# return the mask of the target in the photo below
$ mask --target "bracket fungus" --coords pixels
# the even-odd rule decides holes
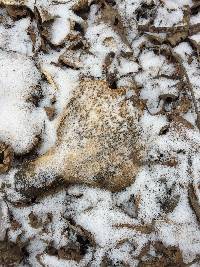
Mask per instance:
[[[119,191],[128,186],[133,182],[141,164],[144,147],[140,139],[140,134],[139,119],[142,111],[135,107],[132,98],[128,98],[126,88],[121,88],[114,90],[110,89],[105,81],[101,81],[83,80],[75,91],[65,109],[61,117],[59,126],[57,130],[57,141],[55,146],[42,156],[22,167],[16,176],[16,189],[26,196],[31,197],[36,194],[37,190],[43,185],[42,180],[49,176],[60,177],[67,183],[81,183],[93,186],[98,186],[113,191]],[[47,184],[52,179],[48,179]]]

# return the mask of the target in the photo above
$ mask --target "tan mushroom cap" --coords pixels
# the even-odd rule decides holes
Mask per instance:
[[[122,88],[113,90],[109,88],[107,82],[103,81],[83,80],[75,90],[73,95],[66,107],[61,118],[57,133],[57,143],[49,152],[34,161],[30,162],[26,168],[21,170],[17,183],[23,185],[23,179],[26,184],[36,184],[41,173],[53,173],[62,178],[68,183],[77,184],[81,183],[93,186],[98,186],[113,191],[119,191],[128,186],[134,181],[141,165],[144,148],[140,139],[140,128],[138,122],[142,111],[137,108],[131,98],[127,97],[127,88]]]

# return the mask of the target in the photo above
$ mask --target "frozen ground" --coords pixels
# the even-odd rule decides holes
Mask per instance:
[[[146,266],[160,267],[165,266],[200,266],[200,115],[199,111],[200,91],[200,6],[199,1],[191,0],[67,0],[0,0],[0,173],[0,266],[69,267]],[[32,161],[46,155],[51,148],[56,146],[57,132],[63,113],[82,80],[97,81],[106,81],[112,91],[120,92],[119,88],[125,88],[127,94],[116,99],[116,103],[127,100],[126,108],[130,111],[132,103],[140,115],[136,122],[140,135],[137,141],[133,136],[133,142],[142,143],[142,160],[137,162],[139,167],[131,185],[117,192],[111,192],[106,186],[92,187],[78,181],[68,185],[57,182],[57,186],[45,188],[55,179],[50,168],[35,185],[44,189],[28,200],[16,188],[16,175]],[[51,164],[62,170],[64,163],[64,156],[56,153],[58,160]],[[67,142],[81,137],[80,130],[75,117],[76,135],[68,136]],[[87,107],[95,99],[83,97]],[[122,176],[125,182],[133,173]],[[118,115],[117,110],[111,119]],[[123,115],[118,119],[123,122]],[[99,96],[95,95],[97,103]]]

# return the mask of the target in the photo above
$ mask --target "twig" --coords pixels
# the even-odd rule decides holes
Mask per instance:
[[[196,23],[198,24],[190,25],[186,25],[171,27],[157,27],[153,25],[138,25],[138,31],[141,32],[161,33],[170,33],[183,32],[188,32],[188,35],[192,35],[198,33],[199,33],[200,29],[200,23]]]
[[[198,199],[196,195],[195,190],[193,186],[193,184],[189,184],[188,187],[188,197],[190,205],[193,211],[196,216],[198,222],[200,223],[200,207]]]
[[[112,225],[113,227],[118,228],[126,228],[134,230],[138,232],[144,233],[146,234],[150,234],[154,229],[154,225],[152,224],[153,225],[149,224],[151,225],[135,225],[127,223],[123,223],[125,224],[118,224]]]

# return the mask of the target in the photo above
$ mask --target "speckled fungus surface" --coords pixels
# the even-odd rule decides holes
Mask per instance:
[[[140,109],[134,105],[133,97],[128,96],[128,91],[126,88],[110,89],[106,81],[82,81],[72,96],[61,117],[57,133],[57,141],[55,146],[44,155],[31,162],[19,172],[17,182],[17,188],[22,192],[26,194],[24,184],[30,185],[37,184],[37,180],[41,175],[52,174],[63,178],[66,182],[73,183],[83,183],[95,186],[99,186],[112,191],[119,191],[131,184],[134,180],[142,161],[142,157],[144,150],[140,136],[140,132],[139,119],[142,113]]]

